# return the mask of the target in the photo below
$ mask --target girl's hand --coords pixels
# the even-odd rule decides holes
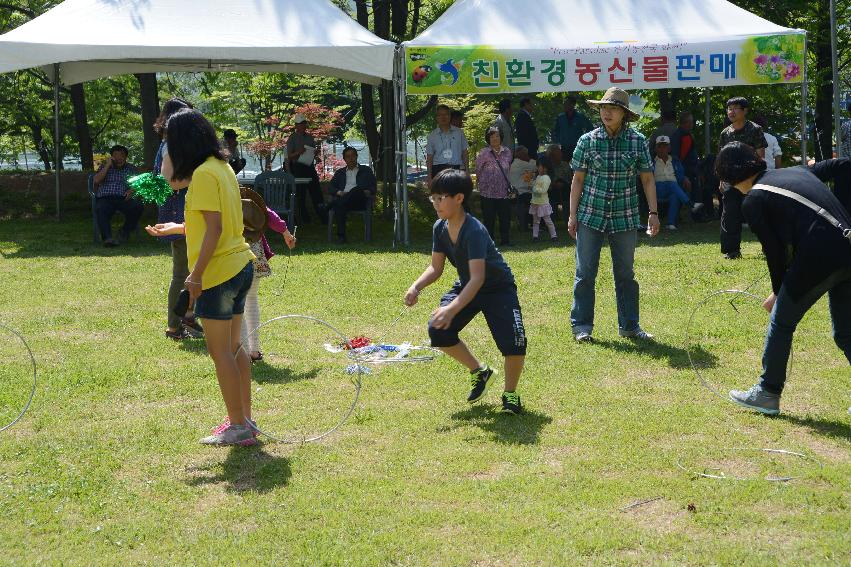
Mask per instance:
[[[185,224],[169,222],[168,223],[161,223],[153,226],[149,225],[145,227],[145,230],[152,236],[160,237],[159,236],[185,234]]]
[[[190,302],[194,302],[202,293],[202,281],[200,276],[196,276],[194,273],[190,273],[190,275],[185,279],[184,286],[190,294]]]
[[[292,235],[288,230],[282,234],[286,245],[291,250],[295,248],[297,241],[294,235]]]
[[[420,292],[413,284],[407,291],[404,298],[404,302],[406,306],[411,307],[417,303]]]

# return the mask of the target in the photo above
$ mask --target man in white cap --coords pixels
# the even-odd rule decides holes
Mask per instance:
[[[306,188],[310,195],[315,211],[321,223],[327,223],[327,219],[318,175],[314,166],[314,159],[308,164],[301,158],[307,151],[312,152],[316,147],[316,142],[312,135],[307,132],[308,124],[306,117],[302,113],[298,113],[293,116],[295,130],[288,139],[286,145],[290,173],[297,178],[311,178],[310,182]],[[305,185],[297,185],[297,206],[298,218],[300,222],[309,223],[310,219],[306,204]]]
[[[668,202],[668,215],[666,229],[671,230],[676,230],[681,206],[692,202],[685,190],[691,190],[691,181],[686,177],[684,168],[679,160],[670,154],[671,143],[669,136],[661,135],[656,138],[654,166],[654,171],[657,199]],[[698,204],[691,210],[696,213],[704,205]]]
[[[645,137],[630,127],[629,122],[639,117],[629,107],[629,94],[620,88],[610,88],[600,101],[587,101],[598,107],[602,126],[583,135],[578,140],[571,164],[574,174],[571,186],[568,232],[576,241],[576,270],[571,321],[574,338],[579,342],[590,342],[594,321],[595,285],[602,245],[608,240],[611,252],[617,304],[619,335],[625,338],[647,340],[654,338],[639,326],[639,285],[634,276],[634,256],[640,224],[637,181],[640,177],[650,211],[647,223],[649,236],[655,236],[659,230],[656,191],[649,151]]]

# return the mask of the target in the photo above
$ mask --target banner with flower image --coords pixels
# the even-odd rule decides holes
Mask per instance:
[[[741,85],[750,84],[794,84],[802,81],[806,36],[802,33],[753,37],[694,44],[685,43],[650,44],[634,40],[602,41],[589,48],[504,50],[486,46],[435,46],[406,48],[407,85],[409,94],[436,94],[581,91],[606,89],[610,87],[650,89]]]

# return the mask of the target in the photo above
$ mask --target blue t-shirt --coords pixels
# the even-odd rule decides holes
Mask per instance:
[[[443,253],[458,272],[460,286],[464,287],[470,280],[469,260],[485,259],[485,280],[480,291],[486,292],[496,290],[515,285],[515,281],[511,270],[497,249],[487,230],[481,222],[468,213],[458,235],[457,242],[453,244],[450,238],[448,228],[448,221],[439,219],[433,226],[433,252]]]

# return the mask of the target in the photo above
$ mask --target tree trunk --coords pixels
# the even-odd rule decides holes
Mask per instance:
[[[51,171],[51,155],[50,148],[47,147],[44,141],[41,127],[32,125],[31,128],[33,144],[37,151],[46,171]]]
[[[160,112],[159,105],[156,74],[153,73],[135,74],[140,86],[141,113],[142,117],[144,140],[144,167],[147,169],[152,169],[158,147],[160,143],[160,139],[153,129],[153,125]]]
[[[816,57],[815,81],[810,84],[815,84],[815,125],[816,129],[815,142],[815,155],[817,160],[831,159],[833,152],[833,89],[832,76],[830,14],[829,9],[829,0],[818,0],[817,23],[817,30],[813,37]]]
[[[85,96],[84,87],[81,82],[70,87],[70,95],[73,107],[75,122],[75,129],[80,151],[81,166],[84,171],[94,170],[92,140],[89,129]]]

